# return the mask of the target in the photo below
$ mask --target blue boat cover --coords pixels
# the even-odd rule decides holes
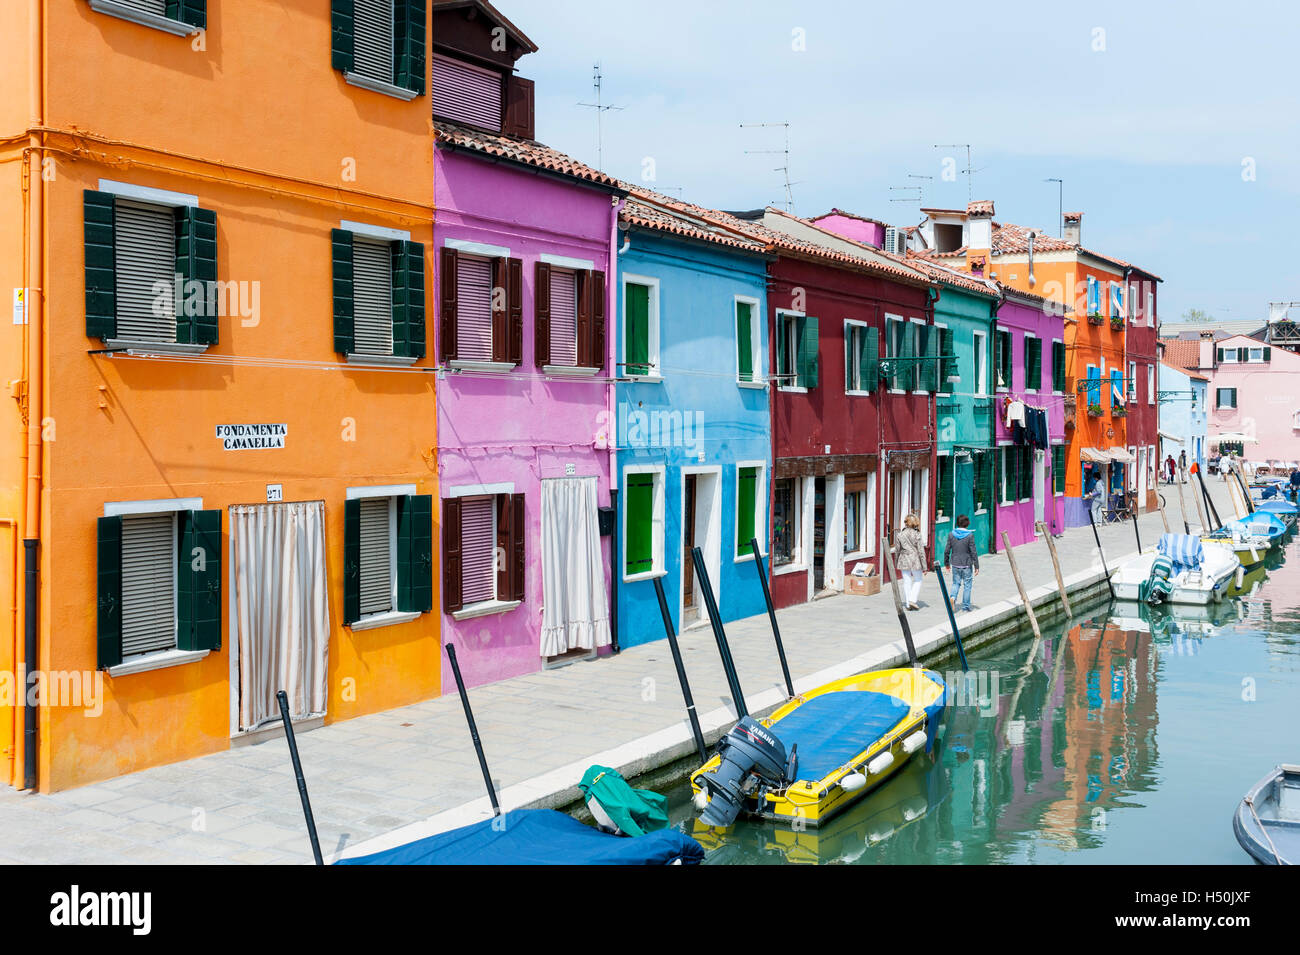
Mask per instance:
[[[1175,534],[1162,534],[1157,546],[1157,552],[1169,558],[1173,564],[1173,572],[1176,574],[1184,570],[1199,568],[1203,557],[1203,549],[1200,537],[1195,535]]]
[[[558,811],[546,809],[522,809],[506,812],[501,816],[366,856],[338,860],[337,865],[630,865],[699,864],[705,853],[697,841],[675,830],[662,830],[631,838],[606,834]]]
[[[900,699],[888,694],[871,691],[836,691],[813,697],[770,727],[789,751],[792,744],[798,745],[798,778],[808,781],[819,780],[856,756],[908,714],[910,707]]]
[[[1297,514],[1300,510],[1296,505],[1286,501],[1280,500],[1269,500],[1257,504],[1257,511],[1262,510],[1276,514],[1291,515]]]
[[[1258,536],[1268,536],[1272,538],[1280,536],[1286,532],[1286,524],[1274,513],[1268,510],[1258,510],[1244,518],[1238,518],[1227,522],[1225,526],[1230,529],[1240,528],[1247,534]]]

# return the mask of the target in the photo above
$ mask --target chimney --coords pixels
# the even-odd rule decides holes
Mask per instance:
[[[1081,226],[1082,212],[1067,212],[1063,214],[1064,223],[1063,236],[1065,242],[1076,246],[1081,244]]]
[[[1214,365],[1215,352],[1214,335],[1213,331],[1202,331],[1200,334],[1198,367],[1202,369],[1212,369]]]
[[[994,211],[994,203],[990,199],[968,202],[967,213],[967,241],[966,270],[981,277],[985,275],[991,250],[991,234]]]

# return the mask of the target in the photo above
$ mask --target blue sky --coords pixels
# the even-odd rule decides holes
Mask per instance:
[[[576,104],[592,101],[592,65],[601,61],[605,102],[624,107],[604,113],[603,168],[637,182],[653,159],[654,187],[713,208],[749,208],[783,201],[781,155],[746,154],[746,150],[781,149],[780,129],[742,129],[740,123],[789,121],[795,212],[811,216],[835,206],[898,224],[918,222],[917,205],[897,201],[891,186],[924,184],[926,205],[965,206],[967,176],[941,180],[944,157],[965,168],[965,150],[935,149],[934,144],[971,143],[975,197],[995,200],[998,219],[1056,231],[1057,186],[1044,178],[1063,178],[1065,211],[1082,210],[1084,245],[1142,265],[1163,277],[1159,311],[1166,322],[1197,306],[1226,321],[1264,317],[1268,300],[1300,300],[1300,262],[1293,237],[1300,211],[1300,104],[1295,80],[1300,3],[1095,3],[1067,8],[1045,3],[851,2],[553,0],[533,4],[500,0],[497,5],[541,47],[519,62],[519,72],[537,81],[537,138],[592,165],[597,159],[594,112]],[[1242,178],[1247,159],[1253,161],[1254,179]]]

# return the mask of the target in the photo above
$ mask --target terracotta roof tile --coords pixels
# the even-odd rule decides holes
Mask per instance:
[[[1035,229],[1011,223],[1003,223],[993,222],[992,251],[996,254],[1028,254],[1028,236],[1031,231],[1035,233],[1034,246],[1035,252],[1072,251],[1089,255],[1127,269],[1131,269],[1158,281],[1163,281],[1156,274],[1111,255],[1100,253],[1051,235],[1040,229]]]
[[[994,213],[994,202],[991,200],[975,200],[968,203],[967,210],[967,215],[987,215],[992,216]]]
[[[1190,368],[1174,364],[1163,360],[1159,363],[1171,369],[1186,375],[1190,378],[1195,380],[1206,381],[1210,380],[1205,376],[1200,374]]]
[[[753,253],[763,253],[767,250],[762,242],[738,234],[709,218],[714,211],[633,186],[624,184],[630,194],[620,216],[622,220],[636,227],[662,232],[685,238],[709,242]]]
[[[462,149],[540,169],[623,192],[625,188],[614,178],[538,142],[520,139],[497,133],[488,132],[440,120],[434,124],[435,139],[438,144],[457,149]]]
[[[1160,339],[1164,346],[1163,361],[1171,366],[1183,370],[1195,369],[1199,367],[1200,361],[1200,340]]]

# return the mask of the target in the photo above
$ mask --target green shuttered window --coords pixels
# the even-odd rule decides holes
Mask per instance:
[[[952,455],[941,455],[937,458],[938,482],[936,504],[936,521],[945,521],[953,517],[952,504],[954,496],[954,464]]]
[[[1066,357],[1065,346],[1063,342],[1055,341],[1052,344],[1052,360],[1053,390],[1058,393],[1063,393],[1066,389]]]
[[[646,375],[651,372],[650,357],[651,286],[628,281],[625,285],[624,361],[626,375]]]
[[[358,498],[345,501],[344,528],[344,624],[351,625],[367,617],[396,611],[422,613],[432,609],[432,497],[427,495],[399,495]]]
[[[958,364],[954,352],[954,334],[952,329],[946,327],[939,329],[939,350],[942,357],[940,361],[940,390],[946,394],[953,394],[956,384],[960,377]]]
[[[114,515],[98,519],[97,562],[97,663],[102,670],[148,654],[175,649],[191,651],[219,649],[221,642],[221,596],[222,592],[221,511],[215,510]]]
[[[737,378],[739,382],[751,383],[759,380],[756,376],[757,357],[758,352],[757,331],[755,324],[754,306],[751,302],[735,301],[736,317]]]
[[[996,390],[1006,390],[1012,388],[1012,337],[1009,330],[999,329],[996,334],[995,360]]]
[[[426,65],[426,0],[331,0],[331,62],[334,69],[420,94],[424,93]]]
[[[819,385],[818,318],[809,316],[795,315],[779,315],[777,322],[777,370],[780,386],[813,389]]]
[[[1052,450],[1052,463],[1054,492],[1061,495],[1064,491],[1066,479],[1065,450],[1064,445],[1053,445]]]
[[[625,577],[655,571],[656,484],[660,477],[655,473],[630,473],[626,475],[625,502]]]
[[[974,500],[976,511],[988,510],[993,494],[993,477],[995,452],[989,451],[974,454],[975,488]]]
[[[1026,389],[1034,392],[1042,388],[1042,343],[1040,339],[1026,336],[1024,340],[1026,379]]]
[[[737,494],[736,556],[746,556],[753,554],[752,541],[756,538],[758,487],[760,469],[756,467],[739,468]]]
[[[847,323],[845,327],[846,357],[845,368],[846,372],[845,385],[846,392],[862,392],[869,393],[877,390],[879,385],[879,330],[858,323]]]
[[[426,347],[424,249],[423,244],[404,240],[387,241],[355,234],[347,230],[332,229],[331,246],[334,351],[364,359],[402,358],[416,360],[424,358]]]

